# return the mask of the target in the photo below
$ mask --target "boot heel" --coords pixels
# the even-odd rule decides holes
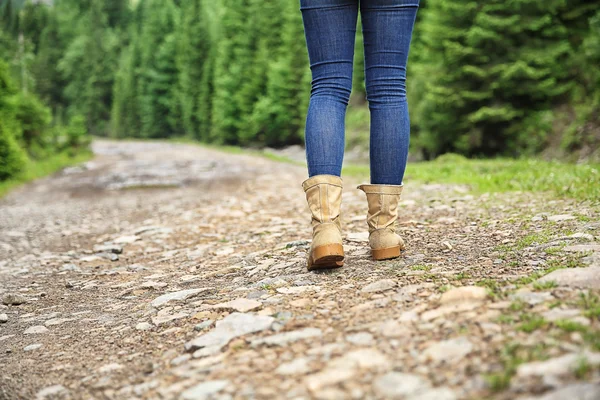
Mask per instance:
[[[340,244],[330,244],[319,246],[313,249],[309,262],[308,269],[310,270],[328,268],[337,268],[343,266],[344,255],[343,246]]]
[[[400,256],[401,250],[400,246],[393,246],[395,247],[391,247],[382,249],[372,249],[372,255],[375,260],[384,260],[389,259],[396,258]]]

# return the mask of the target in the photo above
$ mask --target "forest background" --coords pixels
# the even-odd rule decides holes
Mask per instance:
[[[58,167],[86,154],[91,135],[119,138],[191,138],[200,142],[250,147],[282,147],[303,143],[303,128],[310,90],[310,72],[298,0],[0,0],[0,181],[14,179],[45,163]],[[412,126],[411,157],[431,160],[445,153],[456,153],[472,158],[508,157],[517,158],[531,157],[598,162],[600,156],[600,1],[570,0],[501,0],[479,1],[421,0],[410,56],[407,84]],[[358,21],[353,92],[347,119],[347,146],[367,148],[369,113],[365,98],[362,39]]]

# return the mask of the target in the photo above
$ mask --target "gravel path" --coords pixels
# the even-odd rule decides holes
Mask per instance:
[[[252,156],[224,153],[192,145],[154,142],[94,142],[95,160],[17,189],[0,202],[0,399],[435,399],[600,399],[600,207],[596,204],[554,199],[538,193],[474,194],[466,186],[407,183],[401,205],[400,231],[409,248],[400,259],[376,263],[369,259],[365,218],[366,202],[356,179],[345,178],[342,213],[347,257],[344,269],[309,274],[304,266],[310,238],[310,219],[301,186],[305,168]]]

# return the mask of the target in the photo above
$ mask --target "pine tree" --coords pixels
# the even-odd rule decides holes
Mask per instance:
[[[11,99],[17,92],[10,76],[8,66],[4,61],[0,60],[0,181],[2,181],[17,176],[22,170],[26,161],[26,154],[18,144],[17,137],[20,136],[19,127],[14,116],[14,107],[12,104]]]
[[[205,13],[202,0],[183,0],[181,7],[181,21],[177,34],[177,67],[179,72],[178,79],[178,99],[181,110],[182,124],[186,133],[201,137],[201,129],[207,128],[201,125],[201,115],[200,106],[202,83],[206,68],[205,61],[207,60],[210,47],[209,35]]]
[[[255,134],[257,142],[272,146],[279,146],[287,144],[296,144],[301,142],[306,110],[308,105],[310,89],[310,72],[305,42],[297,39],[302,37],[303,31],[301,15],[294,3],[286,2],[283,14],[282,41],[277,57],[270,65],[268,70],[266,94],[262,97],[255,106],[252,123],[249,127]]]
[[[214,65],[214,93],[212,107],[210,140],[218,143],[237,144],[241,122],[243,117],[243,112],[247,112],[247,99],[240,95],[240,91],[247,81],[251,79],[249,67],[253,60],[252,46],[254,37],[252,31],[249,31],[249,0],[220,0],[223,12],[220,19],[221,23],[217,40],[213,42],[216,51]]]
[[[138,87],[138,96],[141,124],[141,137],[165,137],[173,134],[175,129],[174,124],[177,107],[177,102],[175,98],[175,89],[177,85],[177,71],[175,63],[175,54],[176,50],[174,32],[177,19],[177,10],[171,0],[145,0],[140,5],[142,9],[142,24],[139,38],[140,50],[140,73]]]
[[[558,18],[563,9],[564,0],[552,0],[541,3],[535,0],[518,0],[507,2],[496,0],[483,3],[472,1],[459,3],[448,0],[428,2],[428,10],[421,22],[422,39],[427,53],[421,56],[412,78],[424,82],[425,93],[416,111],[421,145],[432,154],[455,151],[467,154],[508,154],[519,150],[524,118],[538,118],[537,111],[547,109],[552,102],[569,91],[568,72],[563,66],[570,53],[567,31]],[[527,136],[544,134],[543,129],[536,132],[528,132]]]

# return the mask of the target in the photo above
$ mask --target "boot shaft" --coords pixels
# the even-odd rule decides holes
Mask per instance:
[[[306,194],[306,198],[312,215],[312,223],[313,227],[319,224],[333,223],[340,226],[340,213],[342,193],[342,178],[332,175],[317,175],[305,180],[302,184],[303,188]]]
[[[370,234],[376,230],[387,228],[394,230],[394,225],[398,217],[398,204],[403,188],[401,185],[384,185],[364,184],[356,187],[365,192],[368,204],[368,209],[367,222]]]

